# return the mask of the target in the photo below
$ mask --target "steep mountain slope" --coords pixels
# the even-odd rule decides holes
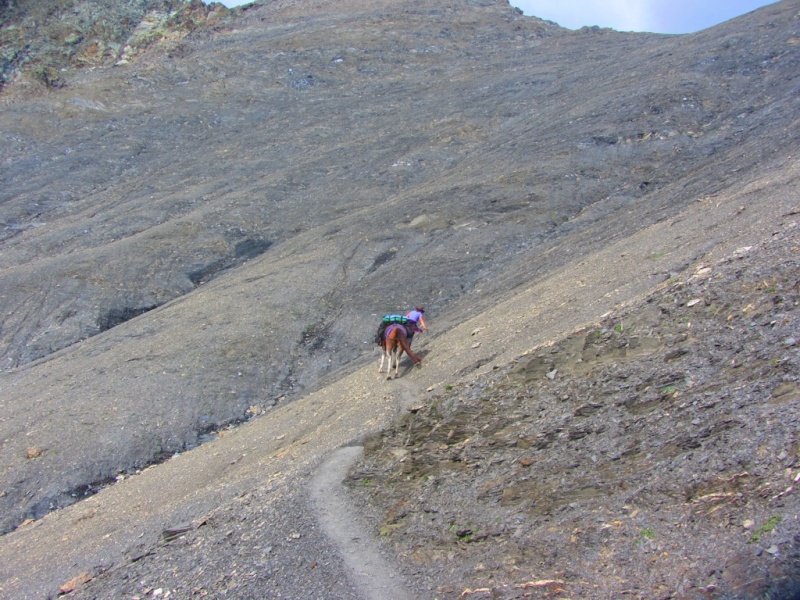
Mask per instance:
[[[797,299],[798,164],[765,174],[741,189],[729,190],[538,280],[484,312],[419,346],[425,366],[404,369],[399,380],[386,381],[372,363],[315,392],[283,405],[210,443],[120,481],[87,500],[51,514],[0,538],[0,587],[11,597],[42,597],[78,585],[75,597],[100,598],[150,595],[264,597],[383,597],[379,591],[361,596],[342,561],[384,536],[390,546],[374,550],[399,565],[409,597],[460,597],[464,590],[501,597],[569,592],[574,597],[785,598],[798,581],[796,513],[800,499],[792,488],[798,456],[793,434],[797,421]],[[384,430],[367,442],[367,456],[350,480],[378,500],[362,517],[363,529],[350,532],[354,547],[340,554],[323,532],[305,486],[337,448]],[[653,264],[676,273],[668,282],[652,276]],[[681,240],[706,236],[709,253]],[[391,422],[406,407],[414,417]]]
[[[397,397],[364,381],[377,316],[424,303],[434,327],[417,393],[497,366],[649,290],[713,252],[732,251],[785,225],[796,189],[798,90],[798,2],[788,0],[692,36],[661,36],[588,30],[571,33],[489,0],[406,2],[286,2],[256,5],[216,29],[201,26],[168,51],[142,52],[120,66],[64,73],[64,86],[51,90],[21,78],[1,94],[2,176],[2,372],[0,376],[3,531],[76,501],[96,487],[198,444],[205,434],[270,409],[256,424],[309,443],[313,426],[283,416],[296,402],[316,427],[324,426],[307,393],[318,389],[331,419],[351,399],[355,406],[335,417],[342,430],[291,455],[311,466],[327,451],[387,422]],[[233,492],[260,486],[257,462],[274,460],[272,445],[237,475],[215,466],[216,477],[237,482],[212,491],[195,480],[168,501],[149,499],[140,530],[127,528],[114,553],[85,531],[93,549],[82,556],[130,557],[135,539],[181,514],[195,517],[226,501]],[[547,302],[540,332],[525,337],[508,322],[471,353],[450,329],[478,314],[490,325],[529,314],[537,302]],[[70,517],[53,515],[36,529],[5,536],[7,558],[21,542],[35,548]],[[359,402],[324,387],[350,376]],[[37,585],[50,590],[72,554],[66,554]],[[112,515],[133,510],[117,494]],[[512,297],[518,308],[483,313]],[[529,289],[556,296],[533,300]]]
[[[520,598],[523,590],[538,590],[533,597],[561,594],[579,598],[797,598],[800,593],[800,522],[798,419],[800,356],[797,334],[800,323],[800,239],[796,211],[757,245],[743,247],[721,260],[697,263],[644,300],[609,312],[596,321],[474,379],[445,388],[366,443],[367,456],[350,477],[352,492],[370,502],[372,534],[386,540],[384,552],[399,559],[419,589],[431,589],[437,597],[469,597]],[[472,339],[484,340],[484,331],[478,331]]]

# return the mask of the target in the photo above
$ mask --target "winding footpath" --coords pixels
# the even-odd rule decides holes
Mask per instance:
[[[372,536],[363,530],[357,518],[353,513],[342,482],[351,466],[361,457],[363,448],[359,446],[346,446],[333,452],[311,480],[310,493],[320,525],[325,533],[337,548],[344,561],[350,581],[365,600],[411,600],[412,596],[404,589],[401,578],[390,563],[384,560]]]

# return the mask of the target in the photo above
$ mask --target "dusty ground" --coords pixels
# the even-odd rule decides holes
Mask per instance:
[[[301,2],[278,0],[249,10],[233,27],[197,31],[166,53],[153,52],[130,64],[64,74],[66,87],[43,90],[28,79],[3,89],[0,117],[2,176],[0,430],[0,581],[2,597],[157,598],[340,598],[512,596],[689,598],[789,598],[796,583],[797,233],[798,1],[784,0],[738,22],[686,37],[562,31],[492,2]],[[432,332],[414,340],[424,362],[392,382],[379,375],[371,338],[381,313],[425,303]],[[341,490],[333,459],[366,451]]]

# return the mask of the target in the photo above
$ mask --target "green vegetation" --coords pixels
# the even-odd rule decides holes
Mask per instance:
[[[455,523],[451,524],[450,531],[455,535],[457,539],[462,540],[469,540],[473,536],[475,532],[472,528],[471,523],[467,522],[466,526],[462,527]]]
[[[60,77],[58,70],[50,66],[44,65],[38,65],[31,70],[31,76],[49,88],[60,87],[64,80]]]
[[[431,406],[430,415],[432,419],[438,420],[442,417],[441,416],[438,403],[434,402]]]
[[[762,535],[768,533],[772,532],[775,528],[777,524],[781,522],[782,518],[780,515],[774,515],[763,524],[761,526],[756,532],[751,535],[749,541],[754,543],[759,541]]]
[[[379,529],[379,535],[383,537],[387,537],[391,535],[395,530],[399,529],[402,525],[398,523],[389,524],[391,523],[386,523]]]
[[[676,386],[674,385],[668,385],[661,390],[660,395],[663,396],[674,395],[678,390]]]

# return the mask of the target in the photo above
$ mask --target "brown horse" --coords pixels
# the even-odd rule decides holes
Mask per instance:
[[[383,334],[380,345],[382,349],[381,360],[379,367],[379,372],[381,374],[385,358],[388,358],[387,375],[390,374],[393,359],[394,360],[395,370],[395,378],[398,376],[399,360],[404,351],[416,363],[421,362],[421,358],[414,354],[411,349],[408,341],[406,328],[400,324],[392,324],[387,327]]]

